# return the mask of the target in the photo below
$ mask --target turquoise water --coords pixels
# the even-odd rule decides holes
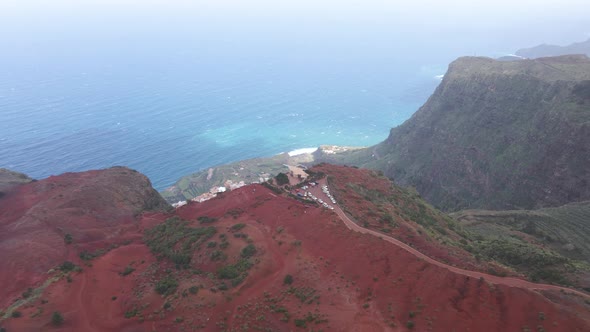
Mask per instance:
[[[449,62],[460,55],[489,54],[501,46],[510,53],[522,45],[530,45],[500,31],[495,39],[476,32],[460,35],[431,26],[398,21],[366,12],[362,15],[329,11],[310,16],[308,11],[252,12],[196,5],[191,8],[101,5],[90,7],[72,2],[66,7],[53,6],[26,8],[0,7],[0,165],[39,178],[61,173],[125,165],[146,173],[157,189],[164,189],[182,176],[214,165],[324,144],[364,146],[375,144],[386,138],[390,129],[408,119],[428,97],[438,83],[434,76],[444,73]]]
[[[148,175],[157,189],[163,189],[182,176],[213,165],[324,144],[351,145],[371,145],[383,140],[391,127],[400,123],[411,115],[422,102],[421,95],[412,100],[401,101],[396,94],[401,89],[391,77],[396,73],[381,72],[361,74],[339,71],[308,73],[306,68],[285,71],[280,65],[254,65],[235,68],[217,68],[195,61],[191,63],[169,64],[165,71],[155,72],[142,68],[78,68],[49,75],[22,68],[4,77],[0,84],[0,166],[17,170],[38,178],[65,172],[108,167],[112,165],[127,165]],[[426,81],[435,85],[436,81],[430,77]]]

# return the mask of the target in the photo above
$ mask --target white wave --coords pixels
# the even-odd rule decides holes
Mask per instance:
[[[437,75],[433,77],[438,80],[442,80],[444,76],[444,74],[440,74],[442,75]]]
[[[319,148],[315,147],[317,148],[304,148],[298,149],[288,152],[289,156],[294,156],[308,153],[312,153],[316,151]]]

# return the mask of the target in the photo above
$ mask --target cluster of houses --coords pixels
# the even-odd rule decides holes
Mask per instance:
[[[234,182],[231,180],[227,180],[224,184],[224,186],[215,186],[210,189],[209,192],[204,193],[196,197],[191,199],[191,201],[201,203],[216,197],[220,193],[226,192],[228,190],[232,191],[247,185],[244,181]],[[189,202],[185,201],[180,201],[171,205],[175,208],[177,208],[185,205]]]

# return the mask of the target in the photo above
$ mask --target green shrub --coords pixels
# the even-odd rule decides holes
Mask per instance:
[[[416,324],[412,321],[410,320],[406,323],[406,327],[409,329],[413,329],[415,325]]]
[[[253,244],[249,244],[244,248],[243,248],[241,252],[241,256],[244,258],[248,258],[256,254],[257,250],[255,246]]]
[[[22,317],[22,313],[19,311],[13,311],[11,315],[11,317],[15,318],[19,318]]]
[[[166,277],[157,282],[155,286],[155,289],[159,294],[164,295],[168,295],[173,294],[176,290],[178,286],[178,282],[172,277],[170,276],[166,276]]]
[[[33,292],[33,289],[32,288],[28,288],[25,292],[22,293],[23,298],[27,298],[31,296]]]
[[[237,224],[236,224],[230,227],[230,230],[233,231],[237,231],[243,229],[246,225],[243,223],[239,223]]]
[[[294,280],[293,279],[292,275],[288,274],[284,277],[284,284],[288,285],[292,284]]]
[[[237,277],[240,275],[240,271],[233,265],[229,265],[221,267],[220,267],[217,272],[218,277],[221,279],[232,279]]]
[[[65,244],[71,244],[73,240],[72,235],[68,233],[64,235],[64,240]]]
[[[62,265],[60,265],[59,269],[64,272],[69,272],[75,269],[76,265],[73,263],[69,261],[65,261]]]
[[[207,217],[209,216],[201,216],[197,218],[198,221],[203,224],[204,223],[212,223],[217,221],[217,218]]]
[[[134,309],[126,311],[124,315],[124,317],[129,319],[130,318],[137,316],[138,312],[137,308],[134,308]]]
[[[194,295],[198,293],[199,288],[196,286],[192,286],[189,288],[189,292]]]
[[[235,220],[236,219],[245,211],[239,208],[231,208],[233,209],[229,209],[226,213],[226,215],[232,216]]]
[[[282,185],[289,184],[289,180],[288,176],[284,173],[280,172],[282,173],[278,173],[275,178],[277,185],[282,186]]]
[[[51,321],[53,325],[58,326],[62,324],[64,320],[64,319],[61,313],[57,311],[55,312],[53,312],[52,316]]]
[[[244,280],[247,275],[247,271],[251,268],[252,264],[249,260],[245,259],[240,259],[237,263],[232,265],[228,265],[221,267],[217,270],[217,274],[218,278],[223,279],[232,279],[232,286],[236,286]]]
[[[214,261],[223,261],[227,259],[227,255],[223,252],[219,250],[215,250],[217,251],[212,252],[210,256],[211,260]]]
[[[128,265],[123,271],[119,273],[120,275],[125,276],[129,275],[130,274],[135,271],[135,268],[132,267]]]

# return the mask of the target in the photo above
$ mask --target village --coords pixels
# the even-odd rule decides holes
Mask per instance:
[[[292,194],[302,199],[316,202],[321,206],[327,209],[334,210],[334,205],[338,203],[330,192],[325,180],[313,181],[307,181],[309,174],[305,173],[306,166],[299,164],[295,166],[285,164],[284,166],[288,168],[288,171],[282,174],[288,178],[288,191]],[[228,191],[232,191],[248,184],[243,181],[234,182],[228,179],[222,186],[214,186],[209,191],[189,200],[191,201],[201,203],[214,198],[219,194]],[[180,201],[171,205],[176,208],[186,205],[189,201]],[[266,178],[263,180],[267,181],[270,179]],[[253,182],[256,183],[263,183],[261,182]]]

